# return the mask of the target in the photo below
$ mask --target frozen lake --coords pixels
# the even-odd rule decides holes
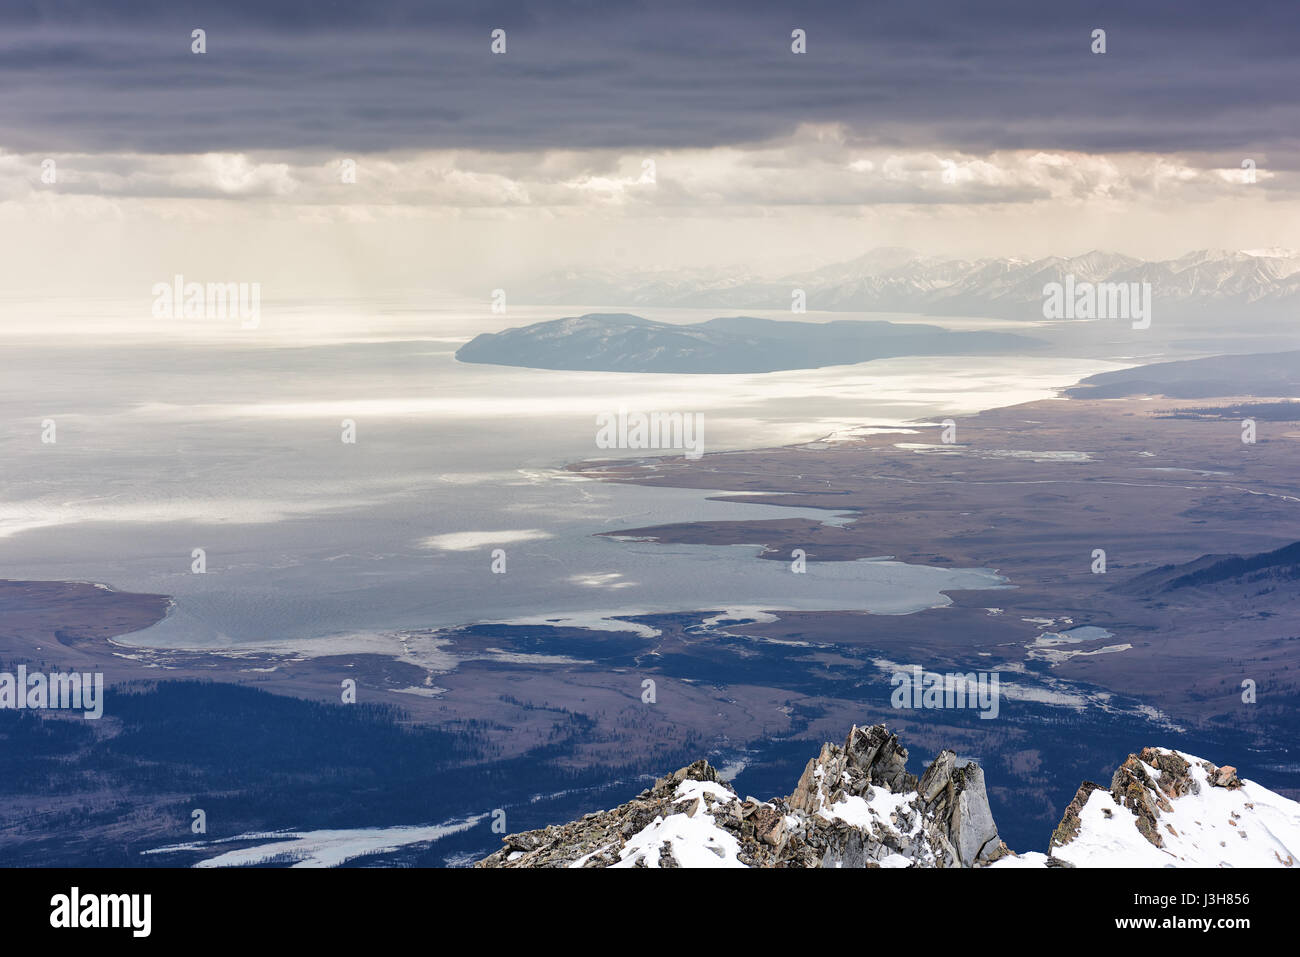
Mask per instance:
[[[208,320],[153,320],[144,296],[140,302],[4,303],[0,317],[5,362],[0,394],[6,412],[0,431],[0,578],[100,580],[120,589],[166,593],[177,601],[169,618],[131,641],[169,647],[263,646],[275,642],[336,652],[377,634],[514,618],[592,619],[617,613],[751,607],[908,612],[944,602],[940,589],[994,587],[1000,581],[989,570],[947,570],[885,562],[823,563],[801,575],[745,546],[668,546],[592,537],[598,532],[670,522],[804,517],[835,521],[835,513],[706,499],[708,492],[601,484],[558,471],[565,462],[622,455],[595,446],[595,416],[620,410],[701,413],[706,451],[802,442],[861,425],[888,426],[1036,399],[1114,364],[1104,360],[1034,356],[893,359],[829,369],[749,375],[669,376],[544,371],[456,363],[456,346],[474,334],[594,309],[516,309],[501,317],[479,304],[265,303],[258,329]],[[692,323],[714,314],[704,310],[642,310],[647,317]],[[493,548],[506,550],[506,574],[491,573]],[[206,574],[190,571],[196,547],[206,554]],[[341,442],[344,419],[355,423],[356,443]],[[54,421],[56,442],[40,441],[46,421]]]

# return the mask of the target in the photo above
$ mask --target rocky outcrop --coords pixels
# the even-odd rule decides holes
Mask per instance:
[[[1101,787],[1091,782],[1083,782],[1065,811],[1061,820],[1053,834],[1049,846],[1053,848],[1067,844],[1079,835],[1082,824],[1080,815],[1092,792]]]
[[[982,867],[1010,853],[997,835],[980,767],[944,750],[919,780],[906,769],[908,752],[884,726],[853,728],[842,747],[828,744],[808,764],[790,797],[761,801],[737,796],[703,760],[660,780],[630,802],[573,823],[507,836],[501,849],[478,864],[482,867],[643,867],[686,866],[807,867]]]
[[[983,772],[977,763],[959,760],[952,751],[944,751],[929,768],[920,783],[920,795],[925,803],[925,810],[941,827],[941,836],[946,839],[959,865],[968,867],[991,862],[1007,855],[1008,850],[1000,839],[989,807]]]
[[[791,808],[809,814],[816,813],[828,803],[839,803],[845,794],[861,794],[872,785],[883,787],[895,794],[916,790],[918,779],[905,771],[908,753],[898,742],[897,737],[879,725],[866,728],[853,727],[842,749],[827,742],[817,758],[810,760],[789,799]],[[824,782],[833,782],[827,794]]]
[[[1082,783],[1051,839],[1046,864],[1061,866],[1113,866],[1122,861],[1131,866],[1293,866],[1300,848],[1300,804],[1238,778],[1236,770],[1172,750],[1150,747],[1129,756],[1115,771],[1108,790],[1092,782]]]
[[[739,797],[705,760],[660,779],[630,802],[567,824],[504,837],[502,848],[476,865],[482,867],[931,867],[935,868],[1125,866],[1293,866],[1300,857],[1300,804],[1237,777],[1236,770],[1164,748],[1147,748],[1128,757],[1113,774],[1109,790],[1089,781],[1080,787],[1050,839],[1048,853],[1013,854],[1000,839],[989,805],[982,768],[948,750],[942,751],[919,778],[907,772],[908,752],[883,725],[852,729],[842,747],[826,743],[808,763],[790,796],[766,801]]]

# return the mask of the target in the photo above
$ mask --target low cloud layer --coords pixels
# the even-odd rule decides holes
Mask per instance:
[[[975,154],[953,151],[883,149],[864,145],[836,126],[802,127],[787,138],[743,148],[690,148],[641,153],[609,150],[497,152],[455,150],[340,156],[312,152],[287,158],[260,153],[154,154],[0,154],[0,202],[76,207],[93,216],[92,202],[106,200],[110,208],[127,201],[214,200],[298,208],[303,215],[380,218],[418,214],[440,208],[597,207],[656,214],[675,209],[778,206],[969,205],[1051,202],[1060,204],[1146,202],[1170,204],[1241,197],[1244,189],[1290,197],[1300,180],[1294,172],[1226,165],[1220,156],[1128,154],[1098,155],[1064,151],[1006,150]],[[53,162],[53,183],[41,178]]]

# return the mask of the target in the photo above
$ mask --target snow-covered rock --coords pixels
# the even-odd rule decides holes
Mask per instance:
[[[943,750],[919,779],[906,771],[907,752],[883,725],[852,729],[843,746],[826,744],[805,768],[791,796],[767,801],[739,797],[705,760],[663,778],[629,802],[571,823],[503,837],[503,848],[477,864],[481,867],[1108,867],[1296,866],[1300,858],[1300,804],[1236,776],[1236,770],[1176,751],[1150,747],[1129,757],[1113,775],[1109,790],[1088,781],[1081,786],[1050,841],[1048,852],[1012,853],[1000,839],[988,803],[982,768]]]
[[[703,760],[657,782],[631,802],[573,823],[505,837],[503,848],[479,864],[488,867],[912,867],[981,867],[1010,853],[996,834],[979,765],[959,760],[952,751],[943,751],[919,780],[906,771],[907,752],[883,726],[852,729],[843,747],[827,744],[809,763],[790,797],[764,802],[737,796]]]
[[[1186,753],[1158,748],[1148,748],[1129,757],[1115,773],[1109,791],[1089,782],[1081,786],[1052,839],[1050,853],[1053,862],[1078,867],[1290,867],[1300,864],[1300,804],[1249,781],[1240,780],[1232,766],[1218,767],[1208,761]]]

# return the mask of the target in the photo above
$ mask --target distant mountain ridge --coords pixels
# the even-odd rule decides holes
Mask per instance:
[[[1098,250],[1074,257],[958,259],[927,257],[899,247],[883,247],[848,261],[772,279],[736,274],[592,271],[551,273],[524,287],[524,300],[541,304],[618,304],[638,306],[789,310],[794,289],[804,290],[808,310],[922,313],[936,315],[965,315],[1041,320],[1044,285],[1073,275],[1078,282],[1149,282],[1164,314],[1236,307],[1288,316],[1300,301],[1300,252],[1288,249],[1196,250],[1174,260],[1148,261]]]
[[[1164,565],[1136,577],[1115,589],[1128,594],[1156,596],[1186,588],[1200,588],[1222,584],[1267,586],[1300,581],[1300,541],[1269,552],[1246,556],[1234,555],[1205,555],[1191,562],[1179,565]]]
[[[1012,334],[983,331],[953,332],[937,326],[869,321],[839,320],[827,323],[779,321],[743,316],[718,318],[690,325],[659,322],[628,314],[591,314],[548,321],[477,336],[455,353],[459,361],[557,370],[694,374],[753,373],[826,367],[908,355],[957,355],[1020,351],[1034,344],[1034,340]]]
[[[1064,392],[1069,398],[1104,399],[1141,395],[1163,395],[1171,398],[1190,399],[1232,396],[1281,397],[1300,396],[1300,351],[1214,356],[1198,359],[1166,361],[1092,375]]]

